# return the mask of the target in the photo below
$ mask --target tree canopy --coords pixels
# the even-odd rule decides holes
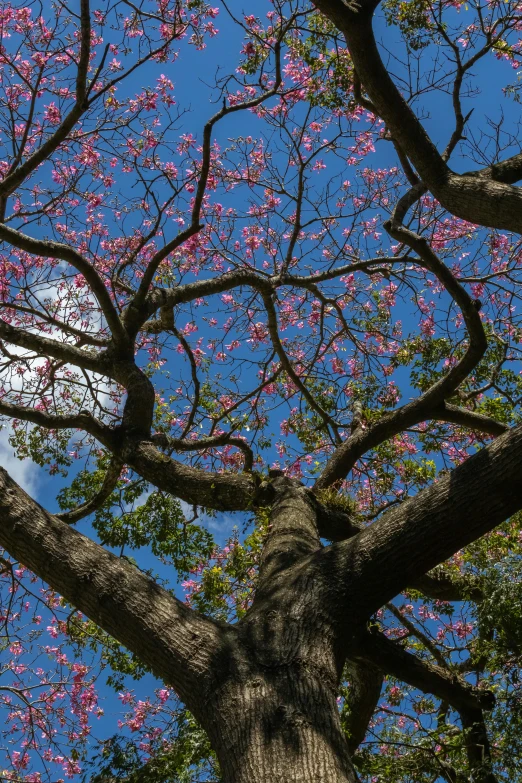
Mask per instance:
[[[40,783],[69,779],[92,783],[179,783],[291,780],[329,781],[491,783],[522,781],[522,430],[521,421],[522,161],[519,120],[522,15],[515,0],[264,0],[255,4],[194,0],[54,0],[48,3],[0,1],[0,404],[2,452],[13,457],[0,473],[1,780]],[[34,500],[12,479],[16,459],[32,461],[49,480]],[[297,771],[282,774],[284,749]]]

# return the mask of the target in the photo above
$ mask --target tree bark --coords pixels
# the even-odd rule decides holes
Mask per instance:
[[[252,500],[263,497],[272,507],[270,526],[262,557],[255,600],[244,618],[235,626],[214,622],[191,610],[124,560],[116,557],[34,503],[1,469],[0,474],[0,544],[141,659],[158,676],[173,687],[204,727],[219,758],[225,783],[311,782],[353,783],[357,780],[336,700],[347,657],[357,660],[357,641],[370,615],[388,600],[461,547],[481,536],[522,507],[520,464],[522,457],[522,426],[511,430],[413,499],[393,508],[360,533],[347,522],[349,539],[323,548],[321,541],[323,508],[308,489],[296,481],[278,477],[253,495]],[[486,776],[483,783],[493,783],[488,766],[483,722],[471,702],[460,705],[467,727],[470,764]],[[444,696],[451,683],[435,668],[418,670],[411,664],[405,680],[435,683],[432,690]],[[224,475],[215,503],[237,503],[237,484]],[[461,687],[457,698],[468,698]]]
[[[353,621],[365,619],[424,574],[465,546],[481,537],[522,508],[522,483],[520,479],[520,466],[522,458],[522,425],[512,429],[416,496],[384,513],[377,521],[353,538],[324,549],[313,556],[317,562],[322,561],[323,574],[345,574],[333,582],[333,592],[339,592],[333,603]]]
[[[348,660],[346,670],[350,687],[347,698],[349,715],[345,721],[345,726],[347,733],[350,752],[354,753],[365,738],[371,719],[378,703],[382,688],[384,677],[383,672],[366,660]]]
[[[316,505],[306,488],[284,478],[273,482],[273,508],[270,533],[261,570],[260,587],[253,609],[237,627],[216,623],[191,610],[138,571],[134,566],[110,553],[40,507],[0,469],[0,544],[146,663],[157,676],[173,686],[207,732],[220,761],[224,783],[255,783],[313,781],[317,783],[352,783],[356,780],[336,701],[343,661],[338,658],[329,608],[324,600],[324,586],[306,574],[294,573],[299,561],[321,547],[317,526]]]
[[[309,783],[354,783],[357,779],[351,760],[349,746],[342,727],[336,699],[344,661],[336,643],[336,631],[332,623],[332,613],[325,594],[325,585],[313,572],[301,572],[301,561],[321,549],[315,504],[306,488],[297,481],[281,477],[270,482],[273,493],[269,530],[263,550],[255,598],[252,608],[238,627],[241,648],[244,652],[243,669],[217,688],[214,696],[213,722],[207,729],[217,753],[226,783]]]
[[[340,724],[335,688],[310,667],[305,660],[295,660],[290,663],[254,668],[246,679],[228,683],[217,692],[215,699],[209,703],[209,712],[212,717],[205,727],[218,757],[225,783],[355,783],[357,777],[353,768],[345,735]]]
[[[33,500],[0,467],[0,544],[15,558],[30,569],[83,613],[138,656],[160,679],[173,686],[190,709],[199,717],[200,709],[208,684],[210,662],[226,657],[229,644],[226,628],[194,612],[124,559],[117,557],[42,508]]]
[[[383,63],[373,35],[372,15],[380,0],[360,0],[352,6],[344,0],[314,0],[315,6],[336,25],[345,37],[355,70],[371,102],[373,110],[384,121],[392,136],[418,173],[423,183],[449,212],[472,223],[522,233],[522,188],[508,184],[520,179],[520,158],[516,156],[497,164],[499,174],[496,178],[494,167],[461,175],[452,171],[418,119],[399,91]]]

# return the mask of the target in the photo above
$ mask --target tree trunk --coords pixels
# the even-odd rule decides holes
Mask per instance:
[[[235,625],[214,621],[191,610],[125,560],[116,557],[37,505],[0,468],[0,544],[146,663],[155,675],[173,687],[207,732],[221,764],[224,783],[354,783],[358,780],[351,761],[349,744],[340,722],[336,697],[347,657],[365,668],[371,652],[358,657],[362,631],[371,613],[434,565],[510,516],[522,503],[519,468],[522,451],[522,427],[518,426],[415,497],[388,512],[356,536],[348,519],[344,527],[351,538],[322,549],[318,521],[324,522],[324,510],[301,483],[282,477],[274,478],[262,491],[272,509],[268,534],[262,551],[255,600],[244,618]],[[405,680],[451,701],[464,716],[470,767],[492,783],[480,697],[442,671],[417,660]],[[377,677],[371,687],[354,687],[353,725],[348,727],[353,748],[363,738],[372,700],[379,699]],[[405,652],[395,648],[394,669],[403,665]],[[325,527],[340,530],[334,514]],[[394,670],[387,654],[385,671]]]
[[[208,717],[204,724],[218,757],[225,783],[354,783],[356,779],[345,734],[342,729],[336,697],[344,661],[340,654],[323,581],[319,575],[301,567],[301,561],[321,548],[314,505],[305,488],[295,481],[279,477],[271,483],[274,491],[268,536],[263,549],[255,600],[248,614],[236,627],[238,635],[233,657],[228,659],[226,675],[218,681],[207,706]]]
[[[243,681],[228,683],[216,693],[215,700],[208,705],[209,718],[205,726],[220,763],[224,783],[354,783],[357,779],[351,761],[345,736],[341,728],[335,690],[315,673],[307,669],[306,660],[268,670],[259,670]]]

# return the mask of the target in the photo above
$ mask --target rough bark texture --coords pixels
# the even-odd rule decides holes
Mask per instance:
[[[278,780],[288,783],[300,781],[331,781],[338,783],[356,780],[345,735],[342,731],[336,699],[342,667],[324,583],[312,572],[300,571],[300,562],[321,549],[314,505],[305,488],[296,481],[278,477],[271,483],[274,494],[269,533],[264,547],[255,600],[252,608],[238,628],[245,663],[231,678],[218,687],[213,697],[215,701],[214,722],[208,730],[219,757],[226,781],[235,783],[260,782]]]
[[[372,14],[379,3],[374,0],[362,0],[352,6],[343,0],[315,0],[315,4],[339,29],[345,36],[357,75],[371,101],[372,108],[384,121],[392,136],[417,171],[423,183],[449,212],[473,223],[518,232],[522,232],[522,189],[509,184],[520,178],[520,161],[517,155],[511,161],[500,162],[500,180],[494,177],[494,169],[462,175],[457,174],[451,170],[408,104],[397,88],[383,63],[375,41],[372,26]]]
[[[209,662],[226,644],[226,633],[214,622],[196,614],[125,560],[118,558],[40,507],[0,467],[0,489],[1,543],[11,554],[63,595],[67,600],[140,657],[160,678],[174,686],[193,711],[198,712],[198,704],[208,686]]]
[[[155,275],[162,260],[201,230],[203,205],[211,163],[212,128],[221,118],[241,108],[226,102],[204,127],[201,165],[189,225],[157,249],[120,315],[109,292],[108,284],[88,258],[66,244],[34,238],[0,222],[0,240],[27,253],[61,260],[85,278],[107,325],[107,337],[85,336],[75,327],[65,325],[67,339],[57,340],[0,320],[0,339],[18,347],[120,383],[126,394],[122,418],[111,427],[84,410],[65,416],[0,400],[0,414],[52,430],[80,429],[92,435],[113,456],[99,495],[60,519],[43,510],[0,469],[0,545],[140,658],[160,678],[173,687],[206,730],[219,759],[225,783],[356,783],[351,757],[365,737],[386,673],[440,698],[460,713],[470,773],[476,783],[495,783],[483,710],[492,707],[493,699],[447,669],[443,656],[435,662],[415,657],[393,641],[367,630],[370,615],[407,587],[444,600],[482,599],[480,585],[468,579],[444,577],[435,566],[522,508],[522,426],[511,430],[490,418],[450,403],[486,353],[487,338],[476,303],[422,237],[402,225],[407,212],[428,190],[451,213],[474,223],[522,232],[522,189],[512,186],[522,175],[522,155],[461,175],[453,172],[392,80],[381,59],[371,26],[376,0],[314,0],[317,7],[344,33],[355,69],[354,98],[382,118],[412,187],[401,197],[384,229],[409,252],[402,257],[360,261],[313,276],[291,276],[287,265],[270,278],[250,267],[167,289],[156,286]],[[320,404],[289,356],[279,333],[276,299],[280,287],[295,286],[316,295],[318,283],[358,269],[370,272],[407,260],[434,275],[460,309],[469,337],[461,359],[416,399],[367,423],[355,410],[349,434]],[[137,334],[172,332],[189,355],[189,345],[175,328],[174,306],[246,286],[264,309],[277,369],[272,369],[272,380],[284,372],[319,420],[336,448],[313,489],[279,475],[267,481],[253,473],[254,451],[231,431],[193,441],[191,430],[197,403],[179,440],[152,433],[156,393],[150,378],[135,364]],[[263,547],[254,602],[242,621],[233,626],[212,621],[191,610],[125,560],[118,558],[69,527],[110,496],[124,464],[157,488],[198,506],[229,512],[271,506],[270,527]],[[406,429],[431,420],[451,422],[499,439],[411,500],[391,508],[370,525],[321,503],[321,490],[338,486],[362,456]],[[88,105],[90,17],[89,0],[81,0],[81,45],[74,106],[48,140],[0,183],[0,219],[5,211],[5,199],[67,139]],[[225,442],[242,451],[243,473],[216,473],[193,468],[169,455],[195,448],[201,451]],[[351,681],[349,718],[341,725],[336,698],[343,675]],[[283,79],[279,62],[272,87],[240,106],[251,109],[276,93]],[[287,29],[273,48],[277,54]],[[267,367],[260,388],[269,381]]]
[[[324,573],[344,573],[347,577],[344,583],[338,582],[341,590],[337,603],[338,607],[350,607],[350,612],[364,619],[420,576],[448,558],[457,551],[495,527],[522,507],[522,483],[520,479],[520,468],[522,457],[522,425],[499,437],[491,446],[480,451],[439,481],[421,492],[415,497],[383,514],[377,521],[352,539],[333,545],[319,553],[316,559],[324,559]],[[358,593],[351,593],[356,583]]]
[[[323,548],[320,523],[323,508],[298,481],[278,477],[265,486],[261,496],[272,499],[271,524],[260,567],[259,582],[253,606],[238,625],[230,626],[205,619],[172,597],[128,563],[114,556],[35,504],[2,470],[0,474],[0,544],[141,658],[158,677],[173,685],[208,733],[220,762],[225,783],[282,781],[355,782],[351,755],[363,738],[380,690],[383,671],[389,672],[452,703],[462,714],[470,766],[485,783],[493,783],[482,710],[493,705],[490,696],[476,691],[441,668],[415,659],[391,641],[363,633],[368,616],[397,592],[418,580],[437,593],[477,588],[422,574],[460,547],[487,531],[522,506],[522,484],[519,480],[522,451],[521,426],[507,433],[445,478],[402,505],[392,509],[362,532],[346,524],[347,540]],[[353,720],[347,735],[340,722],[336,697],[347,657],[351,662]]]
[[[384,677],[383,671],[371,663],[368,659],[360,660],[348,660],[346,667],[346,672],[349,684],[349,690],[347,698],[349,709],[349,717],[345,726],[348,738],[349,751],[353,754],[365,738],[370,721],[373,715],[381,693]]]
[[[287,783],[301,783],[308,780],[317,783],[352,783],[357,780],[351,761],[347,743],[339,721],[335,688],[304,662],[298,660],[291,663],[261,667],[251,671],[249,677],[226,684],[208,704],[213,720],[206,727],[219,759],[224,779],[228,783],[267,783],[272,780]]]

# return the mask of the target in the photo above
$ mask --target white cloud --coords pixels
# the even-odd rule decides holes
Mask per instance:
[[[205,527],[219,538],[225,536],[231,535],[234,526],[238,525],[238,518],[226,512],[219,512],[214,516],[210,516],[202,511],[202,509],[198,509],[198,517],[196,521],[199,525]],[[194,506],[180,499],[179,501],[184,515],[189,521],[194,518]]]
[[[9,474],[31,497],[36,498],[40,481],[40,468],[30,460],[19,460],[15,455],[13,448],[8,441],[11,430],[9,425],[5,425],[0,432],[0,464]]]

